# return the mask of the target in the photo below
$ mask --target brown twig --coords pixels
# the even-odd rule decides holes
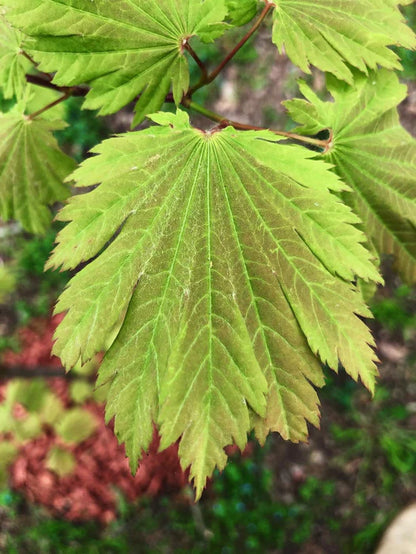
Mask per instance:
[[[38,69],[39,63],[36,62],[33,57],[32,57],[26,52],[22,50],[20,52],[21,56],[22,55],[37,69]],[[42,73],[44,76],[48,81],[52,81],[53,78],[53,74],[49,73]]]
[[[20,52],[21,56],[22,55],[31,63],[36,67],[38,66],[38,63],[26,52],[22,50]]]
[[[15,366],[6,366],[4,367],[0,366],[0,379],[8,379],[21,378],[25,379],[61,377],[67,379],[89,379],[91,376],[85,376],[74,373],[67,373],[63,367],[51,367],[37,366],[33,367]]]
[[[322,148],[324,152],[327,152],[332,143],[333,137],[331,133],[328,139],[322,140],[289,132],[278,130],[268,129],[266,128],[242,123],[231,120],[221,115],[211,111],[190,100],[187,98],[183,98],[182,105],[197,112],[211,120],[217,122],[219,128],[224,128],[228,126],[231,126],[238,130],[246,130],[263,131],[268,130],[278,136],[282,136],[286,138],[298,141]]]
[[[208,71],[205,65],[193,49],[187,40],[185,40],[183,44],[184,50],[185,48],[197,64],[201,71],[201,79],[205,80],[208,79]]]
[[[87,87],[79,86],[65,87],[59,86],[55,84],[50,81],[47,74],[43,74],[37,75],[27,74],[26,77],[27,82],[39,86],[60,92],[64,94],[69,92],[69,95],[72,96],[85,97],[89,90]]]
[[[190,99],[194,93],[202,87],[210,83],[215,80],[217,76],[221,73],[226,66],[259,28],[268,14],[274,6],[274,4],[267,2],[265,7],[259,17],[251,28],[235,47],[210,74],[203,75],[198,83],[193,87],[191,87],[187,95]]]
[[[29,120],[33,120],[34,119],[48,110],[54,107],[69,98],[70,94],[69,92],[65,92],[62,97],[59,98],[35,112],[27,116],[28,121]]]
[[[59,86],[49,81],[46,74],[42,74],[38,75],[27,74],[26,77],[27,82],[30,83],[59,92],[63,94],[68,94],[68,96],[85,97],[88,93],[90,89],[85,86],[70,86],[72,87]],[[174,103],[173,95],[172,93],[168,93],[165,99],[165,102],[170,103]],[[137,101],[141,95],[138,95],[135,100]]]

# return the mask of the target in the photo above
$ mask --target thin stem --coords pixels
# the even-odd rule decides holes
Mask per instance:
[[[328,150],[329,140],[323,140],[301,135],[294,133],[276,130],[270,129],[271,132],[279,136],[285,137],[289,139],[295,140],[323,148],[325,152]]]
[[[208,77],[208,71],[205,65],[193,49],[187,40],[184,43],[184,47],[188,52],[197,64],[201,71],[201,79],[206,80]]]
[[[213,121],[217,122],[221,124],[228,121],[224,117],[216,113],[209,110],[193,101],[188,98],[184,98],[182,101],[182,105],[183,105],[187,108],[197,112],[203,115],[209,119]]]
[[[32,120],[46,111],[52,108],[69,98],[71,94],[69,92],[65,92],[62,97],[47,105],[41,109],[31,114],[27,117],[28,120]]]
[[[252,27],[228,55],[224,59],[210,74],[205,76],[203,75],[201,79],[195,86],[190,88],[187,96],[191,97],[193,93],[200,89],[202,87],[210,83],[215,80],[217,76],[221,73],[226,66],[234,57],[238,52],[258,29],[271,9],[275,6],[271,3],[266,3],[266,5],[258,18]]]
[[[21,50],[20,53],[22,55],[36,67],[38,66],[38,63],[28,54],[25,51]]]
[[[195,496],[194,492],[191,487],[187,485],[184,490],[185,494],[189,499],[191,512],[194,520],[195,526],[202,536],[206,541],[210,541],[214,536],[213,532],[207,528],[204,520],[200,504],[197,502],[195,502]]]
[[[72,87],[59,86],[55,84],[48,80],[48,76],[46,74],[36,75],[26,74],[26,82],[34,84],[46,88],[60,92],[69,96],[80,97],[85,97],[88,93],[90,89],[84,86],[70,86]],[[164,101],[167,103],[174,103],[173,93],[168,93]],[[141,94],[136,97],[136,101],[140,98]]]
[[[22,55],[37,69],[39,64],[26,52],[22,50],[20,52],[21,56]],[[48,81],[52,81],[53,79],[53,74],[49,73],[42,73],[44,76]]]
[[[239,130],[250,130],[261,131],[268,130],[278,136],[282,136],[286,138],[313,145],[323,149],[326,153],[332,140],[332,135],[326,140],[322,140],[311,137],[304,136],[289,132],[265,128],[241,123],[228,119],[221,115],[211,111],[191,100],[185,98],[182,103],[184,106],[197,112],[211,120],[219,123],[219,127],[223,128],[227,126],[231,126]]]

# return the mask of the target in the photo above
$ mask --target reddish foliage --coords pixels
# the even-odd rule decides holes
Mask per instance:
[[[116,495],[114,489],[121,490],[127,498],[131,501],[143,495],[156,495],[162,492],[178,492],[186,483],[186,478],[179,465],[176,445],[158,454],[159,438],[155,436],[149,452],[142,461],[135,477],[131,474],[123,447],[119,445],[111,429],[105,425],[102,408],[93,404],[88,408],[97,415],[99,426],[97,432],[81,444],[65,448],[72,452],[77,462],[74,472],[68,476],[60,477],[46,467],[45,460],[48,451],[59,443],[55,435],[49,434],[28,442],[21,450],[19,457],[11,468],[11,482],[14,489],[22,491],[30,500],[44,505],[57,515],[72,520],[82,520],[97,519],[106,524],[116,517]]]
[[[92,403],[86,407],[97,417],[98,423],[97,431],[88,439],[78,445],[64,447],[71,451],[77,462],[74,472],[68,476],[60,477],[46,467],[46,457],[52,446],[63,445],[51,429],[45,430],[45,434],[36,439],[28,441],[21,447],[19,456],[11,468],[11,484],[13,488],[22,492],[32,501],[43,504],[55,514],[73,520],[97,519],[105,524],[116,517],[116,496],[115,489],[120,489],[129,500],[133,500],[143,495],[156,495],[162,492],[177,492],[186,484],[187,479],[179,464],[176,444],[158,454],[159,439],[156,433],[149,452],[141,462],[136,477],[132,476],[125,456],[124,447],[119,445],[111,428],[105,425],[102,406]],[[55,367],[60,365],[59,359],[51,356],[54,329],[61,319],[56,316],[49,321],[36,320],[30,328],[23,328],[19,333],[23,350],[19,353],[6,352],[3,358],[3,363],[31,367],[42,365]],[[62,377],[47,380],[51,387],[68,407],[70,404],[67,382]],[[0,390],[0,402],[4,397],[4,385]]]
[[[22,348],[20,352],[6,351],[2,357],[2,362],[7,366],[21,366],[28,367],[43,366],[58,367],[62,364],[57,357],[51,355],[51,351],[53,343],[53,337],[56,327],[62,320],[63,316],[61,314],[52,317],[51,319],[36,319],[30,325],[19,330],[19,337]]]

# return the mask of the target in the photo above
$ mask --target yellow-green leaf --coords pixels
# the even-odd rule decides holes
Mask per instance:
[[[376,373],[372,335],[358,316],[370,315],[353,283],[357,274],[365,280],[380,280],[369,253],[362,245],[366,237],[355,227],[360,220],[332,193],[346,188],[326,163],[314,160],[315,153],[300,147],[280,144],[271,132],[240,132],[230,127],[220,132],[206,133],[192,128],[184,111],[151,116],[160,125],[106,141],[93,150],[99,155],[86,161],[73,175],[79,188],[101,183],[95,190],[73,197],[58,217],[71,223],[61,232],[48,266],[71,268],[97,257],[71,280],[55,311],[68,311],[56,334],[55,352],[68,368],[84,362],[102,350],[107,352],[99,371],[99,384],[110,382],[106,418],[115,417],[115,432],[125,444],[133,468],[153,437],[153,422],[159,424],[162,448],[180,439],[179,453],[183,467],[190,467],[199,494],[215,466],[223,468],[226,461],[224,447],[234,442],[242,448],[253,425],[261,439],[272,429],[297,442],[307,436],[307,421],[318,424],[318,398],[312,385],[324,384],[319,358],[337,371],[339,361],[355,379],[359,378],[372,390]]]
[[[353,79],[352,66],[366,73],[368,68],[376,69],[378,65],[388,68],[401,68],[399,57],[387,46],[392,45],[401,45],[407,48],[416,48],[416,37],[409,27],[405,25],[404,18],[399,9],[398,0],[272,0],[275,5],[274,14],[273,40],[281,52],[284,48],[291,61],[305,72],[310,73],[310,64],[352,84]]]
[[[22,56],[21,49],[21,45],[23,37],[22,33],[12,28],[0,11],[0,88],[5,99],[9,99],[15,96],[18,100],[22,97],[26,82],[25,75],[31,65],[30,61]]]
[[[56,423],[55,428],[56,433],[66,442],[69,444],[82,442],[91,436],[97,428],[97,421],[93,414],[82,408],[74,408],[66,411],[61,419]]]
[[[58,475],[58,476],[63,477],[72,473],[76,466],[76,461],[73,454],[69,451],[60,447],[53,447],[48,453],[46,460],[46,467]]]
[[[40,65],[41,71],[56,72],[53,82],[59,85],[69,86],[86,82],[92,86],[83,106],[90,109],[100,109],[100,114],[114,113],[141,94],[136,104],[135,123],[139,123],[146,114],[159,109],[172,85],[176,103],[180,102],[189,85],[189,73],[187,60],[184,54],[183,42],[195,34],[208,43],[225,31],[223,21],[227,12],[223,0],[133,0],[103,1],[79,0],[75,2],[55,0],[2,0],[9,9],[7,18],[28,36],[24,46]]]
[[[332,145],[323,157],[333,163],[338,174],[353,190],[342,197],[361,218],[366,233],[380,254],[394,254],[397,268],[404,279],[410,283],[416,282],[416,141],[400,124],[397,106],[406,96],[406,87],[400,83],[396,75],[383,69],[366,77],[357,73],[354,87],[349,87],[333,78],[328,78],[328,87],[333,97],[334,102],[323,102],[305,84],[301,84],[301,90],[308,101],[297,99],[286,103],[293,119],[304,125],[296,131],[303,133],[316,133],[324,129],[330,129],[333,135]]]
[[[50,224],[52,217],[49,205],[68,196],[69,192],[68,186],[63,184],[63,180],[75,168],[75,162],[61,151],[52,132],[64,128],[66,124],[61,121],[49,121],[43,118],[29,119],[23,112],[21,104],[6,114],[0,113],[0,216],[4,220],[17,219],[25,230],[35,233],[43,233]]]

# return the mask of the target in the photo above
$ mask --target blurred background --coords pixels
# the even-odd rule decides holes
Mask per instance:
[[[416,290],[400,282],[388,257],[382,261],[386,286],[379,289],[370,303],[375,319],[370,323],[378,344],[381,377],[373,401],[366,390],[341,373],[327,372],[327,386],[319,393],[322,401],[322,430],[311,429],[309,444],[293,445],[282,440],[275,433],[261,449],[253,439],[243,453],[230,448],[230,461],[224,472],[215,474],[198,505],[193,505],[193,493],[178,463],[176,446],[158,454],[158,435],[134,478],[130,474],[123,450],[102,418],[105,390],[93,390],[98,360],[65,376],[58,359],[50,357],[53,333],[59,319],[51,316],[51,308],[71,274],[42,271],[60,226],[56,223],[43,238],[24,233],[17,224],[0,222],[0,551],[10,553],[192,553],[357,554],[374,553],[385,529],[398,513],[416,500]],[[299,71],[270,43],[271,30],[267,25],[241,51],[217,82],[195,94],[195,100],[234,120],[288,131],[292,127],[280,102],[298,95]],[[89,149],[107,136],[128,130],[131,121],[132,105],[112,117],[96,118],[94,112],[81,111],[81,99],[70,98],[61,109],[70,126],[56,136],[65,150],[79,161],[88,156]],[[416,136],[416,54],[400,50],[404,69],[399,76],[409,85],[409,96],[400,108],[403,125]],[[211,67],[233,47],[244,33],[244,28],[229,32],[218,44],[209,46],[193,41],[192,46]],[[324,76],[316,71],[306,78],[318,93],[324,94]],[[404,8],[410,24],[416,29],[416,4]],[[192,117],[195,124],[207,129],[211,124],[206,119]],[[198,80],[198,68],[190,61],[193,81]],[[12,105],[0,99],[0,107],[4,112]]]

